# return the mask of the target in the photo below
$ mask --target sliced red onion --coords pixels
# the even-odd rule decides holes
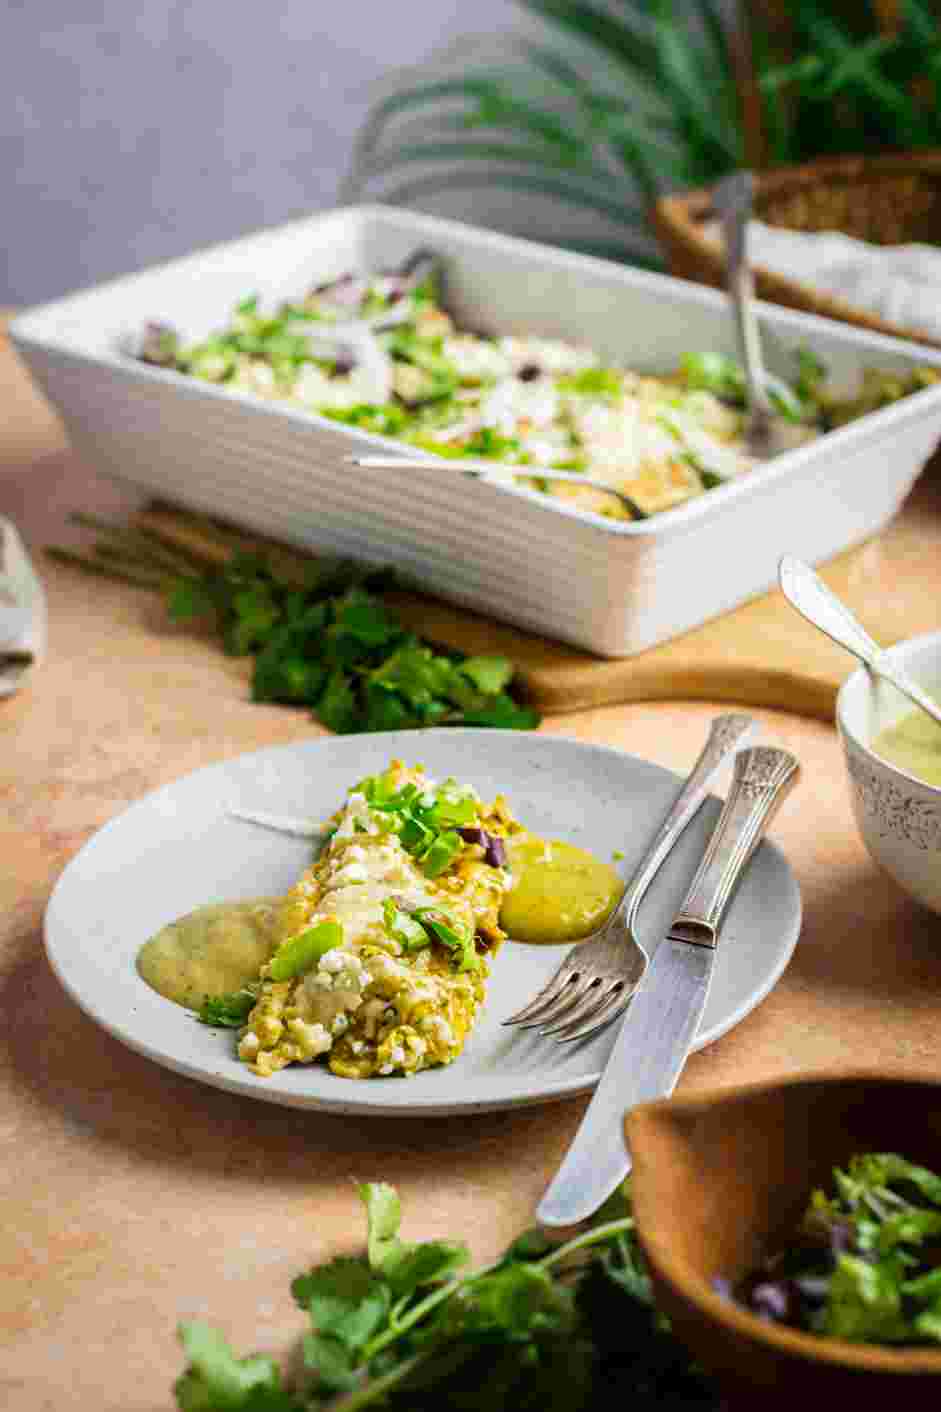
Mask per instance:
[[[144,326],[141,336],[137,355],[140,360],[156,366],[173,366],[175,362],[175,346],[178,335],[174,327],[165,323],[150,320]]]
[[[474,827],[467,827],[459,830],[460,835],[465,842],[481,845],[485,850],[484,861],[494,867],[505,867],[507,862],[507,853],[504,839],[500,836],[491,834],[484,830]]]
[[[336,280],[328,282],[315,288],[312,294],[341,309],[355,308],[360,304],[368,288],[368,282],[363,278],[347,272]]]
[[[783,1322],[787,1320],[792,1311],[792,1300],[793,1290],[789,1283],[783,1280],[773,1281],[768,1280],[755,1285],[750,1294],[749,1307],[762,1318],[772,1322]]]
[[[485,860],[493,866],[500,868],[505,867],[507,863],[507,852],[505,842],[501,836],[489,835],[489,840]]]
[[[391,899],[399,910],[410,915],[418,910],[418,905],[409,900],[408,898],[402,895],[392,895]]]

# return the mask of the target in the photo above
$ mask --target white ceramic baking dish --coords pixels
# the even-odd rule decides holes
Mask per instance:
[[[226,324],[234,303],[253,291],[272,304],[348,270],[395,265],[419,245],[434,247],[446,260],[445,303],[463,326],[489,331],[575,338],[634,368],[667,371],[687,350],[735,351],[732,321],[723,295],[696,285],[395,208],[367,206],[333,211],[213,248],[25,312],[12,325],[13,341],[65,421],[75,447],[91,464],[124,482],[300,546],[388,563],[448,599],[607,656],[628,656],[689,629],[771,586],[782,551],[815,563],[875,532],[895,511],[941,436],[941,385],[864,418],[686,505],[638,523],[613,522],[522,488],[471,481],[439,462],[417,471],[354,469],[345,460],[353,451],[402,445],[284,405],[144,365],[123,352],[129,336],[149,319],[167,320],[190,339]],[[918,362],[941,366],[941,353],[808,315],[762,304],[761,319],[769,364],[786,374],[796,347],[807,346],[823,358],[836,385],[851,387],[865,366],[901,369]]]

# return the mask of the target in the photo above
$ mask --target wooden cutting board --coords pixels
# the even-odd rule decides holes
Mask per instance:
[[[397,592],[388,595],[389,606],[404,622],[430,640],[471,653],[502,653],[515,662],[528,697],[544,714],[551,715],[626,702],[662,699],[703,699],[783,709],[828,720],[833,718],[836,691],[855,663],[849,655],[804,621],[777,591],[763,595],[677,639],[629,659],[605,660],[417,593]],[[901,637],[941,627],[941,479],[927,475],[897,518],[881,535],[823,565],[822,577],[856,613],[877,641],[887,646]],[[142,518],[163,533],[199,548],[200,536],[184,512],[162,508]]]
[[[676,639],[628,659],[604,660],[433,600],[394,594],[392,601],[403,620],[429,638],[471,652],[501,652],[516,662],[532,702],[547,714],[656,699],[701,699],[783,709],[832,721],[838,687],[856,664],[852,657],[811,626],[776,591],[764,595]],[[821,578],[851,607],[875,639],[884,646],[914,634],[941,628],[941,497],[938,476],[924,482],[895,521],[879,536],[820,567]]]

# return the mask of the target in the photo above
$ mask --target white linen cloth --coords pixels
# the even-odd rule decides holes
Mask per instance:
[[[748,256],[751,263],[838,298],[859,310],[868,312],[906,330],[941,340],[941,247],[917,243],[892,246],[878,246],[835,232],[798,232],[750,221],[748,229]]]
[[[45,652],[47,617],[45,594],[18,533],[10,521],[0,517],[0,659],[5,652],[25,652],[31,654],[35,665]],[[5,666],[0,662],[0,697],[10,694],[21,686],[30,670],[30,665]]]

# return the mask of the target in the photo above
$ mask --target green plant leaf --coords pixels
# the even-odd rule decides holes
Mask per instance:
[[[213,613],[215,609],[215,602],[212,592],[204,579],[186,577],[175,580],[168,594],[167,608],[170,619],[175,622],[186,621]]]
[[[720,96],[702,68],[698,53],[687,32],[675,23],[668,0],[654,0],[653,11],[655,44],[658,56],[658,69],[663,83],[669,87],[675,111],[682,116],[691,136],[706,157],[733,165],[740,161],[741,149],[738,132],[724,120],[724,102],[716,102]]]
[[[355,732],[359,717],[357,702],[351,685],[343,670],[337,669],[332,674],[323,695],[317,705],[317,713],[319,717],[328,728],[340,734]]]
[[[829,1336],[853,1341],[904,1342],[910,1333],[907,1319],[903,1315],[898,1271],[894,1264],[882,1262],[875,1264],[855,1256],[841,1255],[831,1278],[824,1330]]]
[[[400,164],[466,161],[481,161],[523,165],[534,164],[555,166],[565,171],[575,164],[571,158],[556,157],[545,147],[530,147],[504,142],[473,140],[425,140],[420,142],[384,147],[373,158],[366,170],[371,173],[383,172],[389,164]]]
[[[506,657],[499,656],[477,656],[468,658],[461,663],[459,669],[462,674],[468,677],[479,690],[488,694],[495,694],[501,692],[508,686],[513,674],[513,667]]]
[[[303,1340],[303,1352],[305,1367],[317,1373],[318,1383],[333,1392],[342,1392],[354,1387],[358,1377],[353,1353],[343,1341],[329,1334],[307,1333]]]
[[[460,171],[391,186],[384,198],[403,205],[419,200],[424,196],[448,190],[471,189],[482,186],[492,189],[501,187],[514,191],[524,190],[554,198],[565,204],[593,210],[620,224],[640,229],[645,223],[640,209],[600,195],[572,178],[565,181],[550,170],[544,172],[485,173]]]
[[[352,1353],[357,1352],[385,1322],[390,1304],[389,1288],[362,1260],[340,1257],[296,1279],[292,1284],[292,1294],[298,1304],[308,1312],[316,1332],[336,1339]]]
[[[366,1208],[367,1220],[367,1243],[369,1265],[372,1270],[382,1273],[388,1265],[399,1258],[404,1247],[398,1235],[401,1219],[401,1207],[397,1191],[389,1183],[363,1183],[358,1188],[358,1193]]]
[[[658,57],[656,47],[644,33],[609,11],[578,0],[519,0],[523,6],[600,50],[606,58],[618,60],[632,75],[641,74],[655,75],[658,70]]]
[[[173,1387],[180,1412],[299,1412],[299,1404],[283,1389],[278,1367],[270,1357],[258,1355],[237,1359],[221,1333],[200,1321],[192,1321],[179,1325],[179,1336],[188,1360],[187,1369]]]

